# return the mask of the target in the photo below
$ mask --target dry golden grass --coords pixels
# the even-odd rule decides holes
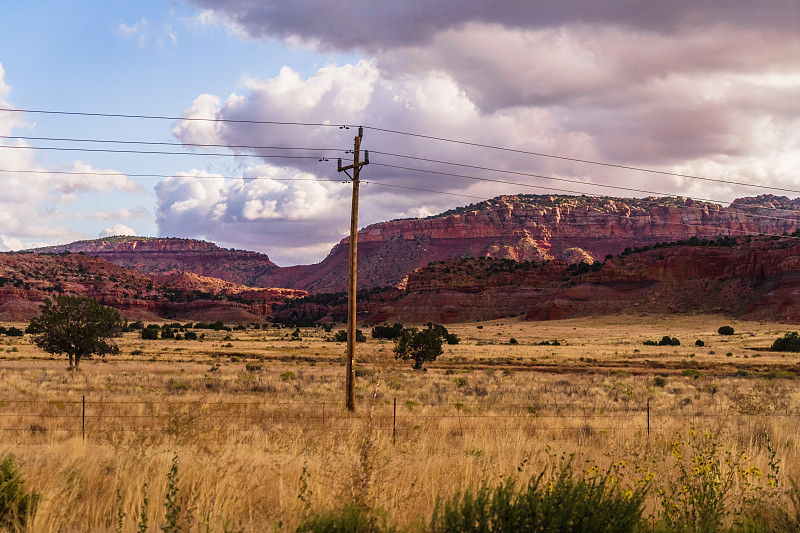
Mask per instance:
[[[186,531],[291,530],[306,513],[352,501],[383,508],[400,526],[418,530],[429,516],[437,498],[476,481],[512,474],[525,459],[530,472],[549,464],[552,453],[575,453],[602,466],[623,459],[650,467],[662,481],[674,475],[667,462],[672,442],[694,428],[712,433],[725,449],[746,452],[764,472],[767,468],[766,433],[777,450],[785,474],[799,475],[796,420],[800,398],[793,370],[800,362],[800,355],[773,354],[767,350],[773,340],[792,328],[780,324],[737,322],[717,317],[634,317],[626,316],[534,323],[514,319],[450,326],[462,340],[421,373],[392,358],[392,343],[371,340],[358,346],[357,413],[343,412],[343,344],[327,342],[322,329],[303,329],[301,341],[290,341],[288,329],[208,332],[204,341],[143,341],[133,332],[119,340],[121,355],[84,362],[80,372],[67,372],[66,361],[40,352],[25,338],[0,343],[0,456],[12,452],[29,486],[43,495],[31,532],[114,531],[118,510],[126,514],[122,531],[134,532],[146,485],[150,531],[157,531],[163,520],[167,478],[173,455],[178,455],[180,496]],[[643,340],[659,340],[664,334],[680,338],[681,346],[643,346]],[[738,334],[722,338],[716,329],[731,324]],[[86,402],[86,439],[82,439],[83,398]],[[542,346],[537,343],[558,338],[561,346]],[[650,406],[650,436],[646,431]]]

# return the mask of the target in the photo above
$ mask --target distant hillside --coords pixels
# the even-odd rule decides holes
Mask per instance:
[[[771,195],[739,199],[729,207],[681,198],[623,198],[572,196],[513,195],[499,197],[423,219],[406,219],[373,224],[358,232],[358,273],[359,289],[400,284],[413,271],[430,263],[454,258],[487,257],[526,261],[562,260],[569,263],[604,259],[606,255],[621,253],[624,249],[692,238],[793,233],[800,222],[800,201]],[[315,292],[341,291],[346,287],[349,242],[347,238],[336,245],[323,261],[315,265],[275,269],[261,279],[266,285],[293,287]]]
[[[737,199],[728,207],[682,198],[622,198],[556,195],[509,195],[454,209],[429,218],[396,220],[374,224],[359,230],[358,271],[359,289],[402,285],[411,273],[429,263],[456,258],[487,257],[523,261],[561,260],[568,264],[603,259],[626,249],[685,239],[766,234],[779,235],[796,231],[800,222],[800,199],[769,195]],[[261,253],[218,248],[214,243],[188,239],[128,237],[113,237],[41,249],[36,252],[79,252],[104,258],[112,263],[152,274],[187,272],[253,287],[283,287],[317,293],[341,292],[347,288],[349,239],[344,238],[321,263],[280,268]]]
[[[548,320],[618,313],[717,313],[745,319],[760,319],[800,323],[800,232],[789,236],[707,240],[692,238],[681,243],[661,244],[626,251],[601,263],[573,265],[560,261],[518,263],[510,260],[488,259],[454,259],[429,265],[409,276],[406,295],[374,311],[369,321],[455,322],[492,319],[523,314],[530,320]]]
[[[104,259],[78,253],[63,252],[58,254],[40,253],[0,253],[0,317],[6,320],[26,320],[37,314],[39,306],[44,300],[62,294],[73,294],[93,297],[106,305],[119,309],[129,317],[189,317],[199,314],[223,315],[244,320],[271,317],[273,304],[293,298],[305,296],[305,292],[286,289],[256,289],[219,280],[186,273],[163,276],[146,274],[110,263]]]
[[[118,236],[94,240],[80,241],[69,244],[35,249],[35,253],[59,253],[63,252],[80,253],[103,258],[111,263],[128,268],[132,268],[147,274],[160,274],[176,272],[189,272],[197,275],[216,278],[251,287],[270,287],[261,280],[266,274],[278,268],[266,255],[256,252],[221,248],[211,242],[189,239]]]

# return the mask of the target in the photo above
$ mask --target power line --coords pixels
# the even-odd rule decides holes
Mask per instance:
[[[516,149],[403,131],[367,126],[376,131],[497,150],[512,153],[554,158],[564,160],[706,181],[785,192],[800,193],[800,190],[756,185],[746,183],[609,163]],[[219,122],[244,123],[276,125],[290,125],[335,127],[343,129],[351,126],[325,123],[225,119],[221,118],[195,118],[109,113],[97,113],[1,108],[0,111],[75,116]],[[286,150],[307,150],[323,152],[344,150],[331,148],[289,147],[136,141],[68,138],[54,137],[28,137],[0,136],[7,139],[12,138],[65,142],[83,142],[129,144],[152,146],[185,146],[207,148]],[[379,151],[372,151],[377,154],[458,167],[537,178],[652,195],[673,196],[660,192],[607,184],[589,183],[578,180],[494,168]],[[278,154],[193,153],[147,150],[129,150],[89,148],[0,146],[9,149],[27,149],[160,155],[195,155],[229,157],[254,157],[284,159],[311,159],[328,160],[323,156],[298,156]],[[553,188],[525,183],[463,175],[459,174],[380,163],[373,163],[385,167],[497,183],[577,194],[585,194],[585,192]],[[397,188],[472,198],[479,198],[471,195],[394,185]],[[743,213],[743,216],[795,221],[791,219]],[[760,206],[737,205],[735,209],[771,209]],[[144,175],[130,175],[134,177],[171,177],[157,174]],[[694,198],[700,201],[724,204],[717,200]],[[193,176],[200,179],[219,178],[216,176]],[[386,186],[390,185],[372,181],[371,183]],[[239,177],[221,177],[227,179],[239,179]],[[278,181],[294,181],[294,179],[282,179]],[[49,173],[67,173],[54,171]]]
[[[466,164],[411,156],[377,151],[372,150],[371,153],[389,156],[439,164],[449,165],[472,169],[519,175],[549,179],[558,179],[562,181],[582,184],[586,183],[576,180],[571,180],[564,178],[557,178],[529,173]],[[680,175],[680,177],[726,184],[750,187],[785,192],[795,193],[800,194],[800,190],[782,188],[752,184],[751,183],[739,182],[714,178],[709,178],[696,176]],[[631,191],[642,192],[635,189],[630,189]],[[647,172],[660,172],[652,170]],[[669,174],[676,176],[678,174]]]
[[[186,121],[211,122],[251,124],[280,125],[302,126],[325,127],[333,127],[341,129],[348,129],[355,126],[348,124],[340,124],[288,121],[246,120],[240,119],[207,118],[181,117],[154,115],[109,113],[83,112],[78,112],[47,110],[7,108],[0,108],[0,112],[12,112],[38,114],[53,115],[90,117],[142,119],[155,120]]]
[[[461,197],[480,200],[487,200],[483,197],[451,192],[420,188],[372,181],[361,181],[362,184],[376,185],[379,186],[424,192]]]
[[[693,175],[633,166],[597,161],[585,159],[563,156],[541,152],[530,151],[453,139],[397,130],[368,126],[363,127],[381,132],[394,134],[469,146],[483,148],[524,155],[528,155],[607,167],[677,177],[709,181],[720,181],[724,183],[753,186],[752,184],[730,182]]]
[[[800,193],[800,190],[755,185],[751,183],[726,180],[654,169],[558,155],[549,153],[517,149],[488,144],[474,142],[374,126],[364,126],[365,128],[380,132],[482,148],[524,155],[549,158],[567,161],[641,172],[733,185],[761,188],[783,192]],[[335,127],[341,129],[348,129],[355,126],[351,124],[333,124],[322,122],[304,122],[230,119],[218,118],[198,118],[133,114],[77,112],[29,109],[0,108],[0,112],[14,112],[74,116],[167,120],[276,125],[288,125],[322,127]],[[454,163],[381,152],[373,152],[396,157],[406,157],[419,160],[446,164],[459,165]],[[256,147],[240,146],[239,148],[258,148]],[[470,167],[478,169],[481,167]]]
[[[380,166],[418,172],[428,173],[472,180],[546,190],[571,194],[586,194],[586,191],[578,191],[548,187],[542,185],[479,177],[427,169],[423,169],[373,162],[373,166]],[[660,192],[644,190],[612,185],[579,182],[568,179],[521,173],[528,176],[554,180],[608,188],[633,192],[637,192],[665,197],[674,196]],[[756,214],[741,212],[746,217],[793,221],[800,221],[800,218],[773,217],[768,215]],[[717,200],[692,197],[693,200],[718,204],[725,203]],[[738,205],[740,206],[730,208],[736,210],[740,208],[747,209],[771,209],[766,207]],[[679,207],[701,209],[693,206],[676,206]],[[790,210],[780,209],[782,211],[788,211],[795,212]]]
[[[75,138],[49,137],[16,136],[4,135],[0,135],[0,139],[17,139],[29,141],[74,142],[77,143],[98,143],[155,146],[172,146],[187,147],[240,149],[279,150],[299,151],[302,150],[309,151],[332,152],[347,152],[347,149],[329,148],[295,147],[262,146],[252,145],[207,144],[199,143],[171,142],[136,141]]]
[[[0,169],[0,173],[45,174],[69,175],[90,176],[116,176],[123,175],[128,177],[172,178],[207,179],[241,180],[246,181],[266,180],[277,181],[310,181],[340,183],[345,183],[337,179],[311,178],[278,178],[267,176],[246,177],[242,176],[204,175],[150,174],[135,174],[119,172],[85,172],[63,171],[14,170],[8,170]]]
[[[218,153],[194,152],[178,152],[147,150],[108,149],[94,148],[51,147],[14,146],[0,145],[0,149],[17,149],[40,150],[95,153],[118,153],[148,155],[172,155],[195,156],[230,157],[253,157],[283,159],[320,159],[321,156],[300,156],[268,154],[252,154]]]

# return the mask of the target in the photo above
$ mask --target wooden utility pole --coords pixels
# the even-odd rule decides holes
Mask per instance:
[[[355,369],[354,371],[356,336],[356,294],[357,272],[357,240],[358,218],[359,180],[360,167],[369,164],[368,152],[365,152],[365,162],[360,162],[360,147],[363,134],[363,128],[359,126],[359,133],[354,139],[353,164],[343,167],[341,158],[338,162],[338,172],[345,172],[351,179],[353,185],[352,198],[350,232],[348,302],[347,353],[346,358],[346,408],[351,412],[355,410]],[[346,173],[348,169],[353,170],[353,176]]]

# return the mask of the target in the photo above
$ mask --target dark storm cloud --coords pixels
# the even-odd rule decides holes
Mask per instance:
[[[642,31],[670,34],[683,31],[700,31],[715,25],[746,27],[779,32],[795,30],[800,19],[797,2],[781,0],[727,0],[723,2],[698,0],[649,1],[635,0],[592,0],[570,1],[534,0],[497,1],[477,0],[416,0],[369,2],[317,0],[269,0],[256,2],[251,0],[189,0],[194,4],[223,16],[252,37],[298,37],[304,40],[320,43],[324,47],[342,50],[358,49],[373,52],[398,47],[425,45],[440,32],[461,28],[468,23],[497,24],[507,28],[532,30],[578,24],[619,26]]]

